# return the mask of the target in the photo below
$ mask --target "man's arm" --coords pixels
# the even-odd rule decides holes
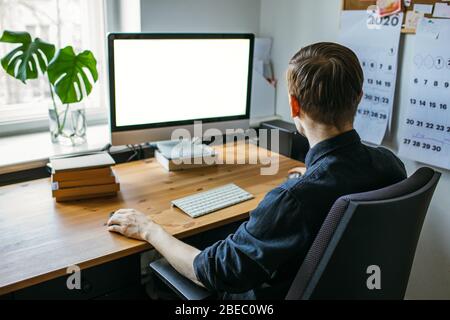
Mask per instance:
[[[115,212],[108,222],[108,230],[112,232],[116,232],[128,237],[149,242],[178,272],[198,285],[203,287],[203,284],[199,282],[195,274],[193,264],[195,258],[201,251],[177,239],[168,233],[159,225],[154,222],[142,213],[132,209],[122,209]]]
[[[309,233],[303,215],[299,213],[300,203],[285,188],[277,187],[266,195],[256,209],[252,211],[248,222],[244,222],[233,234],[201,251],[189,246],[167,234],[162,228],[153,222],[144,215],[133,210],[120,210],[114,215],[109,224],[119,226],[109,228],[114,231],[136,239],[146,239],[163,255],[176,270],[196,283],[201,284],[205,287],[219,292],[236,293],[243,293],[259,286],[269,279],[279,266],[289,261],[306,247]]]

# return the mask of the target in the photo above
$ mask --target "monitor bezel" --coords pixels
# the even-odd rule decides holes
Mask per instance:
[[[250,120],[250,112],[252,85],[254,43],[255,35],[248,33],[239,33],[235,34],[229,33],[224,34],[204,33],[110,33],[108,36],[108,52],[109,86],[110,97],[109,101],[110,107],[110,126],[111,132],[119,132],[135,130],[141,130],[179,126],[191,125],[198,121],[204,123],[223,122],[241,120]],[[149,39],[247,39],[250,41],[249,60],[249,68],[248,73],[246,111],[245,115],[241,115],[225,117],[205,118],[156,123],[121,126],[116,125],[115,81],[114,58],[114,40],[126,40],[128,39],[132,40]]]

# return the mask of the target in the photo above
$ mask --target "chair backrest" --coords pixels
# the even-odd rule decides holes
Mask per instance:
[[[379,190],[345,196],[338,199],[331,209],[301,266],[286,297],[287,300],[308,299],[403,299],[405,294],[417,244],[425,216],[441,174],[429,168],[421,168],[409,178],[396,184]]]

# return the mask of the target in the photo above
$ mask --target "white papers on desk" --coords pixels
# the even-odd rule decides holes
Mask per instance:
[[[409,85],[408,92],[406,118],[402,119],[400,126],[400,144],[399,155],[425,163],[448,169],[450,169],[450,47],[450,20],[440,19],[430,19],[424,18],[419,23],[415,38],[415,47],[410,64],[412,68],[411,77],[407,80]]]
[[[364,95],[358,109],[354,125],[362,140],[377,145],[381,144],[391,120],[395,93],[399,42],[403,13],[396,14],[382,18],[377,18],[376,14],[365,11],[343,11],[341,15],[341,28],[339,38],[340,43],[352,49],[358,57],[363,68],[365,80],[363,90]]]

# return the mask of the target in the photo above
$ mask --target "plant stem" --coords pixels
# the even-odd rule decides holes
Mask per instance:
[[[64,112],[64,117],[62,125],[59,129],[60,129],[60,132],[62,132],[65,126],[66,121],[67,117],[67,114],[70,106],[68,103],[66,106],[65,114]]]
[[[61,133],[60,128],[61,130],[61,127],[59,119],[59,113],[56,104],[55,100],[52,86],[49,78],[47,78],[48,80],[50,92],[53,104],[53,106],[56,116],[56,120],[58,128],[58,133]]]

